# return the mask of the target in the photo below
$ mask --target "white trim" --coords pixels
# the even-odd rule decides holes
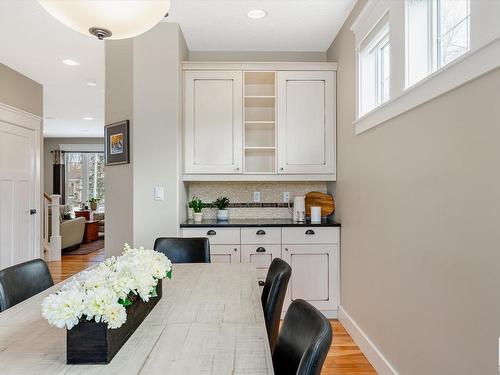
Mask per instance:
[[[390,1],[386,0],[370,0],[365,6],[352,25],[351,28],[355,35],[355,42],[357,49],[363,41],[377,26],[381,20],[389,11],[391,6]]]
[[[25,111],[19,109],[3,103],[0,103],[0,118],[5,122],[14,125],[23,127],[32,130],[41,131],[41,117]]]
[[[184,174],[182,180],[185,181],[336,181],[336,174],[270,174]]]
[[[104,144],[59,144],[59,149],[63,151],[70,152],[104,152]]]
[[[401,94],[362,116],[354,122],[356,134],[360,134],[401,114],[425,103],[472,80],[497,68],[500,67],[500,37],[479,48],[470,51],[408,88]]]
[[[399,375],[394,368],[370,339],[346,311],[342,306],[340,306],[338,316],[340,322],[352,338],[375,369],[379,375]]]
[[[255,71],[285,71],[289,70],[293,71],[297,70],[306,71],[337,71],[337,63],[331,62],[221,62],[199,61],[184,61],[182,64],[182,70],[222,70],[226,71],[230,70]]]

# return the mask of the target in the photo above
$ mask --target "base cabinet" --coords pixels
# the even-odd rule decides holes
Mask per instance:
[[[292,266],[292,273],[284,303],[286,309],[294,299],[304,299],[320,310],[325,311],[338,310],[338,287],[339,283],[338,264],[338,245],[329,244],[325,245],[316,244],[312,245],[298,245],[292,244],[283,246],[282,259]]]
[[[211,255],[211,262],[216,263],[253,263],[256,267],[259,286],[262,291],[269,267],[274,258],[280,257],[291,266],[292,272],[283,307],[283,315],[293,300],[298,299],[304,299],[320,310],[329,318],[335,318],[340,304],[340,273],[339,269],[340,249],[340,227],[331,227],[320,226],[316,227],[232,228],[183,228],[182,237],[206,237],[210,239]]]

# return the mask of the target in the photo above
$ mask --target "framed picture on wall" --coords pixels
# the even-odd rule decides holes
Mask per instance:
[[[126,164],[130,163],[129,140],[129,120],[125,120],[113,124],[105,125],[104,129],[105,145],[105,165],[107,166],[111,165]]]

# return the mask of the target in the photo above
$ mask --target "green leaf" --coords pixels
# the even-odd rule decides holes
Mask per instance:
[[[166,278],[167,276],[170,280],[172,277],[172,267],[169,272],[168,270],[167,274],[166,272]]]
[[[158,297],[157,290],[156,292],[156,287],[157,286],[153,287],[151,291],[151,295],[149,296],[154,297]]]
[[[132,301],[127,297],[128,298],[122,299],[120,298],[118,302],[120,304],[124,306],[125,307],[126,307],[132,304]]]

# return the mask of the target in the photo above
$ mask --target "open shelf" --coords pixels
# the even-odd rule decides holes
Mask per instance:
[[[276,102],[276,90],[275,85],[276,79],[275,72],[244,72],[244,121],[245,125],[244,130],[244,173],[274,173],[276,170],[276,126],[275,122]]]
[[[275,171],[275,152],[274,148],[249,148],[245,150],[245,171],[251,173],[271,173]]]

